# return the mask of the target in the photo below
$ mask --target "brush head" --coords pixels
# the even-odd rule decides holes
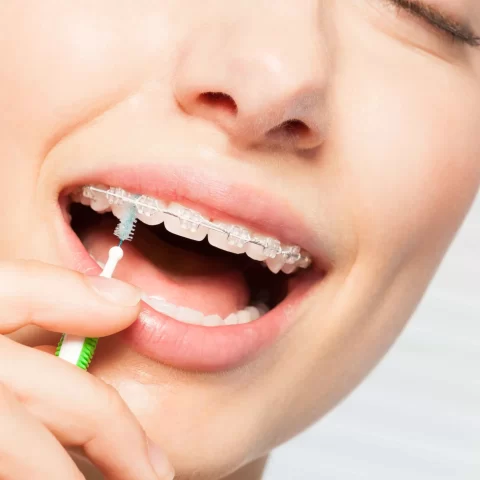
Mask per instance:
[[[120,239],[120,243],[127,241],[131,241],[133,238],[137,220],[136,213],[136,206],[133,204],[126,208],[121,218],[119,223],[114,231],[114,235]]]

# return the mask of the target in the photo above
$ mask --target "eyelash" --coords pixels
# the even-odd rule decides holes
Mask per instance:
[[[441,27],[441,26],[430,23],[428,20],[425,20],[429,26],[431,26],[435,29],[441,34],[447,36],[450,40],[451,38],[452,42],[457,43],[464,45],[471,45],[471,41],[459,34],[457,34]]]
[[[405,13],[411,17],[421,21],[425,23],[429,27],[445,37],[448,37],[452,42],[457,43],[462,45],[466,45],[474,47],[480,47],[480,37],[474,37],[472,34],[472,38],[468,38],[460,32],[455,33],[448,29],[444,28],[440,25],[435,23],[422,15],[418,14],[414,11],[410,10],[406,8],[396,0],[387,0],[387,2],[396,9],[398,13]]]

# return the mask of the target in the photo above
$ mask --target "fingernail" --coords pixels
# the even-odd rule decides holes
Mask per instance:
[[[119,280],[96,276],[85,276],[87,284],[99,295],[103,298],[117,305],[128,307],[136,306],[140,302],[142,291],[134,286]]]
[[[156,474],[160,480],[174,480],[175,474],[174,470],[167,457],[161,448],[149,439],[148,442],[148,452],[150,461],[154,469]]]

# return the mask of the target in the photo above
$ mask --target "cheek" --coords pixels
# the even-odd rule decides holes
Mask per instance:
[[[71,2],[62,0],[0,0],[0,57],[2,61],[0,77],[0,188],[5,198],[15,198],[15,209],[6,212],[3,219],[5,230],[10,233],[0,238],[0,253],[8,255],[17,248],[16,238],[28,238],[42,210],[36,202],[44,187],[45,159],[50,149],[67,134],[96,118],[139,89],[146,79],[154,77],[153,70],[165,73],[175,39],[169,25],[175,25],[175,32],[180,29],[179,23],[171,21],[175,11],[170,0],[156,2],[154,7],[149,0],[128,0],[120,2],[113,0]],[[24,219],[20,226],[18,218]],[[40,221],[39,229],[44,230]]]
[[[474,80],[465,76],[460,70],[410,51],[400,58],[385,57],[383,64],[377,58],[369,64],[368,57],[363,57],[364,62],[352,70],[350,79],[355,86],[354,95],[346,93],[342,98],[343,106],[338,110],[344,113],[340,121],[342,142],[340,146],[347,195],[351,198],[360,239],[364,251],[369,254],[373,252],[379,260],[402,262],[411,253],[423,254],[443,250],[451,239],[474,197],[480,180],[480,142],[478,135],[480,120],[480,92]]]
[[[148,69],[154,65],[161,69],[162,58],[159,54],[156,62],[151,61],[153,55],[168,48],[165,39],[170,37],[168,12],[147,10],[147,2],[140,2],[134,6],[133,2],[116,2],[112,0],[77,2],[23,0],[19,2],[8,0],[0,5],[0,55],[2,59],[2,74],[0,78],[0,110],[8,112],[8,119],[0,120],[0,129],[11,140],[17,140],[24,152],[30,156],[39,156],[67,131],[100,114],[136,89],[146,77]]]

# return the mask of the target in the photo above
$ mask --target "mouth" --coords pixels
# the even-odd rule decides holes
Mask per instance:
[[[107,259],[109,248],[119,241],[112,234],[125,209],[134,204],[138,220],[133,242],[122,244],[125,254],[115,273],[115,277],[135,285],[144,291],[141,314],[136,322],[118,336],[140,354],[177,368],[200,371],[221,371],[237,367],[248,362],[273,343],[294,321],[297,309],[313,286],[323,279],[326,272],[325,263],[291,240],[262,229],[246,225],[227,212],[219,212],[185,198],[181,200],[151,195],[150,191],[141,190],[136,183],[130,187],[125,181],[122,186],[101,184],[75,185],[64,189],[59,198],[67,239],[77,264],[75,268],[90,274],[99,274]]]

